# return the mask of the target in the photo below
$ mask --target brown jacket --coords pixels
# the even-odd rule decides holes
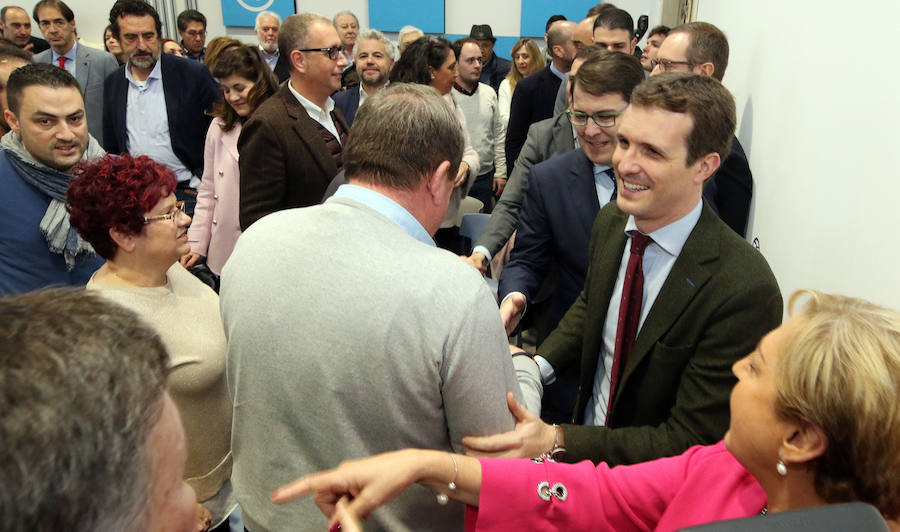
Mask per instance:
[[[245,230],[257,220],[270,213],[286,209],[319,204],[329,183],[338,171],[336,164],[317,129],[316,124],[283,82],[279,91],[261,105],[243,127],[238,142],[240,177],[240,211],[239,218],[241,229]],[[334,113],[343,128],[349,130],[339,110],[335,109]]]

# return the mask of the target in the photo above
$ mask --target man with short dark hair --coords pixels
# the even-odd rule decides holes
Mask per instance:
[[[476,178],[467,194],[481,201],[484,206],[483,212],[491,213],[493,195],[506,180],[506,164],[504,151],[505,129],[501,120],[497,94],[489,85],[479,81],[482,70],[482,50],[475,39],[466,38],[454,41],[453,48],[457,58],[457,73],[451,93],[453,99],[465,117],[467,131],[473,149],[478,153],[479,167],[476,171]]]
[[[525,304],[533,304],[551,271],[554,282],[548,306],[536,320],[537,344],[541,343],[556,327],[583,287],[589,261],[588,252],[592,225],[600,209],[616,198],[616,179],[611,165],[616,143],[616,120],[628,105],[632,91],[644,78],[639,61],[633,56],[603,50],[580,66],[570,85],[570,106],[566,113],[578,136],[580,149],[544,161],[531,167],[527,190],[518,221],[515,244],[500,277],[498,293],[501,304],[511,305],[513,297],[523,296]],[[578,385],[578,371],[574,370],[560,376],[557,382],[547,388],[541,415],[544,419],[554,422],[567,421],[571,414]]]
[[[651,29],[647,37],[647,43],[640,57],[641,64],[645,71],[649,73],[653,70],[653,63],[656,59],[658,50],[671,29],[667,26],[663,25],[659,25]]]
[[[278,34],[281,23],[281,17],[277,13],[270,11],[262,11],[255,17],[255,30],[262,55],[270,69],[274,70],[278,62],[279,57],[278,42]]]
[[[259,220],[241,237],[222,273],[221,303],[228,341],[229,384],[234,402],[232,481],[248,530],[317,530],[327,523],[311,499],[280,507],[273,506],[267,495],[271,487],[353,457],[414,446],[458,452],[462,435],[511,429],[513,422],[504,405],[507,391],[520,395],[502,326],[493,298],[483,281],[455,257],[435,247],[432,237],[443,221],[464,149],[464,136],[455,113],[434,89],[420,84],[396,84],[370,95],[358,113],[344,153],[347,183],[322,205],[278,212]],[[369,516],[370,525],[381,530],[460,530],[464,523],[464,508],[460,503],[436,504],[432,493],[425,490],[408,493]],[[270,316],[291,316],[291,327],[281,327]],[[309,260],[327,248],[329,261]]]
[[[0,226],[0,295],[21,293],[53,285],[84,285],[103,261],[70,225],[65,206],[65,195],[73,167],[84,159],[102,156],[104,152],[96,142],[89,142],[83,102],[77,82],[68,72],[46,64],[34,64],[21,67],[11,72],[7,88],[8,109],[3,112],[12,131],[0,138]]]
[[[34,62],[51,64],[69,71],[78,81],[84,100],[88,130],[92,136],[100,142],[103,142],[103,123],[104,81],[106,77],[118,69],[118,63],[110,53],[78,43],[75,37],[76,30],[74,12],[61,0],[41,0],[35,5],[33,13],[34,19],[50,45],[51,49],[35,55]]]
[[[721,82],[728,64],[729,46],[725,34],[714,25],[703,22],[692,22],[672,29],[659,48],[651,75],[666,71],[689,71],[712,77]],[[733,135],[730,152],[716,173],[704,184],[704,198],[727,225],[742,237],[746,236],[753,190],[753,178],[746,155],[738,139]]]
[[[633,54],[637,43],[634,33],[634,22],[630,14],[622,9],[614,8],[604,10],[595,18],[593,30],[593,43],[612,52]]]
[[[340,109],[349,127],[353,122],[358,109],[369,95],[373,94],[385,86],[388,82],[389,73],[393,66],[396,49],[393,43],[381,32],[377,30],[371,29],[362,32],[357,39],[353,49],[354,64],[360,81],[359,87],[352,87],[333,95],[334,104],[336,108]]]
[[[207,113],[214,102],[222,96],[208,69],[201,64],[161,52],[160,34],[161,24],[157,10],[142,0],[117,0],[110,12],[110,24],[127,57],[127,63],[106,78],[104,86],[104,146],[111,153],[128,153],[134,156],[146,155],[170,168],[175,174],[178,183],[175,193],[178,200],[185,202],[185,212],[192,216],[204,164],[204,140],[212,117]]]
[[[27,12],[22,8],[18,6],[4,6],[0,11],[0,30],[3,34],[3,37],[12,42],[20,48],[31,54],[40,53],[50,48],[50,45],[44,40],[31,35],[31,23]]]
[[[5,118],[5,112],[8,107],[6,93],[6,89],[9,77],[12,71],[24,65],[32,63],[32,55],[24,50],[15,46],[9,45],[0,46],[0,137],[10,130]]]
[[[243,126],[238,142],[240,157],[240,226],[244,230],[264,216],[285,209],[314,205],[320,202],[328,185],[343,167],[342,154],[349,127],[330,95],[341,87],[341,74],[347,63],[341,51],[343,45],[331,21],[320,15],[305,13],[288,17],[281,26],[278,45],[283,58],[291,67],[290,78],[277,93],[263,103]]]
[[[499,86],[506,77],[511,67],[511,61],[497,56],[493,49],[497,39],[493,35],[491,26],[486,24],[479,25],[477,24],[472,26],[470,31],[469,38],[474,40],[479,47],[482,55],[482,68],[479,81],[491,87],[496,94],[499,89]]]
[[[618,466],[678,454],[693,445],[719,442],[728,426],[730,392],[735,382],[730,366],[751,351],[762,336],[782,322],[782,299],[776,280],[761,253],[727,227],[702,200],[703,184],[716,170],[729,151],[736,121],[733,97],[720,82],[695,74],[672,73],[649,78],[633,90],[630,106],[617,118],[617,144],[612,160],[617,180],[617,199],[601,210],[592,228],[588,272],[583,289],[558,326],[538,348],[534,360],[541,369],[541,382],[551,384],[556,372],[572,366],[580,368],[580,386],[570,425],[552,426],[511,404],[519,420],[515,432],[463,441],[469,449],[532,457],[544,453],[572,462],[586,459]],[[507,312],[507,326],[515,325],[515,317]]]
[[[181,46],[186,58],[196,61],[203,64],[205,59],[206,28],[207,24],[206,17],[198,11],[193,9],[187,9],[178,14],[177,21],[177,27],[181,40]]]
[[[573,42],[575,24],[570,21],[556,21],[551,27],[548,33],[548,48],[553,58],[546,68],[521,80],[516,86],[511,103],[505,150],[507,163],[507,168],[512,168],[526,139],[529,125],[552,116],[557,93],[563,75],[569,71],[577,51]]]
[[[182,480],[186,459],[185,435],[176,407],[165,390],[169,358],[159,337],[132,312],[85,291],[54,289],[0,299],[0,382],[4,382],[0,403],[0,454],[0,517],[5,531],[18,532],[43,530],[152,531],[191,532],[198,530],[198,506],[193,490]]]

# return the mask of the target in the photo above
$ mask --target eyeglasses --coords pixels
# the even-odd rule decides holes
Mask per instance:
[[[173,220],[173,221],[177,220],[179,214],[183,212],[184,202],[182,201],[177,201],[174,208],[170,211],[164,214],[151,216],[149,217],[144,217],[144,224],[148,224],[154,221],[163,220]]]
[[[651,69],[655,69],[658,65],[661,71],[666,72],[673,70],[673,66],[678,65],[685,65],[691,68],[694,66],[694,63],[687,61],[671,61],[663,59],[654,59],[650,61]]]
[[[195,38],[201,37],[205,37],[206,35],[206,30],[201,30],[197,31],[193,30],[188,30],[184,32],[184,33],[190,37]]]
[[[614,127],[615,123],[615,119],[625,110],[623,109],[615,113],[604,112],[600,112],[589,114],[581,111],[567,110],[566,113],[571,124],[577,127],[582,127],[587,125],[589,118],[599,127],[604,128]]]
[[[333,47],[325,48],[297,49],[302,52],[321,52],[326,54],[330,60],[334,61],[346,48],[342,45],[338,45]]]

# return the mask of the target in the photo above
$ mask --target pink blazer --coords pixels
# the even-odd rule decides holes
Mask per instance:
[[[216,117],[211,123],[206,136],[204,155],[204,169],[193,220],[188,232],[191,251],[206,256],[209,269],[218,275],[230,255],[241,232],[238,219],[239,205],[239,175],[237,141],[241,130],[241,123],[236,123],[232,129],[226,132],[221,129],[222,120]]]
[[[468,508],[466,519],[466,530],[491,531],[521,530],[540,531],[562,530],[669,531],[693,525],[758,514],[767,502],[762,488],[725,447],[723,441],[713,446],[694,446],[681,455],[629,466],[620,466],[610,469],[605,463],[595,466],[588,461],[575,464],[537,463],[527,460],[482,459],[482,486],[478,508]],[[542,490],[544,481],[553,493]]]

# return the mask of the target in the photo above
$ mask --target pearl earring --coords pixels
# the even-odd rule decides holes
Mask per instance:
[[[783,460],[779,459],[777,463],[776,464],[776,470],[779,475],[783,477],[787,475],[788,472],[787,467]]]

